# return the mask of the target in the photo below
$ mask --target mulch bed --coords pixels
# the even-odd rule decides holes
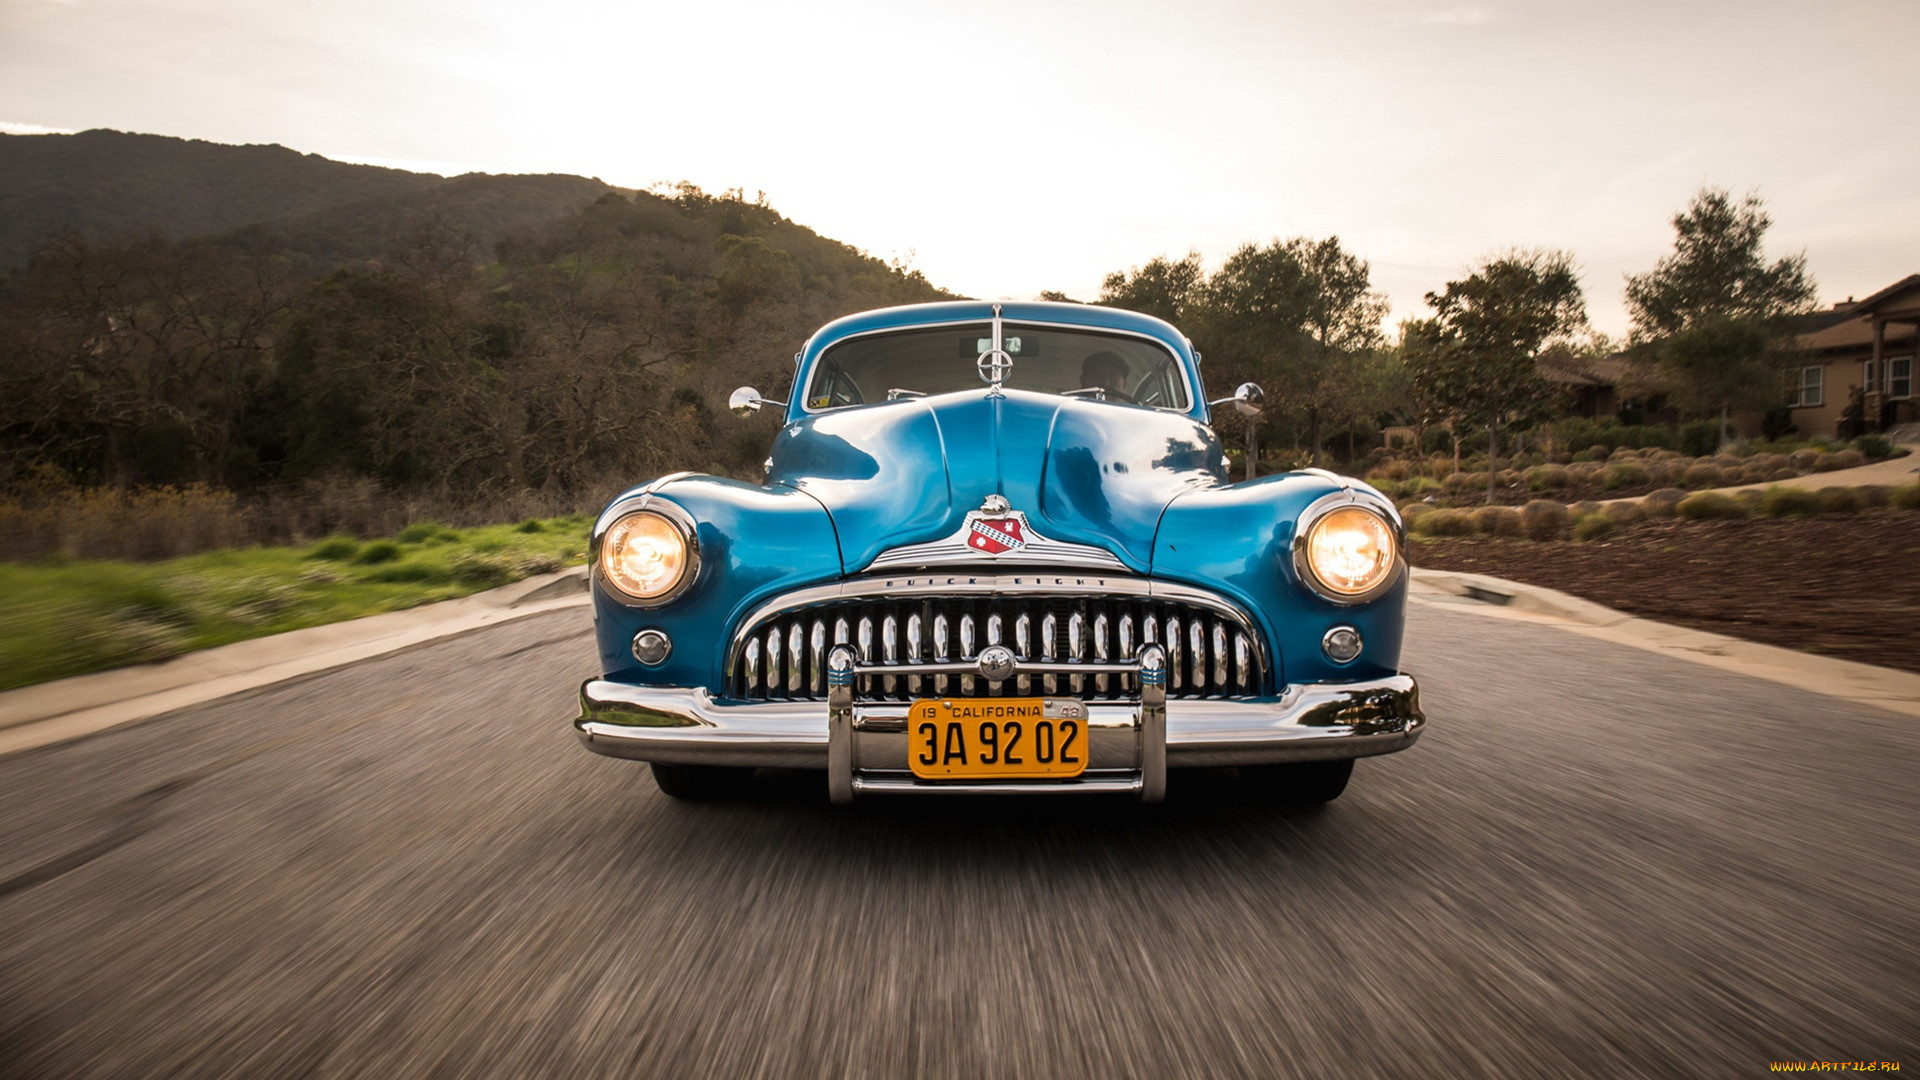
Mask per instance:
[[[1808,518],[1721,521],[1651,521],[1626,528],[1599,542],[1537,542],[1493,536],[1412,541],[1409,554],[1413,566],[1489,575],[1552,588],[1637,616],[1824,655],[1920,673],[1920,576],[1913,562],[1920,553],[1920,512],[1885,509]]]

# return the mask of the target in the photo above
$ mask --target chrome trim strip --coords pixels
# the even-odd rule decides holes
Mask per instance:
[[[1142,792],[1144,783],[1139,776],[1109,777],[1084,776],[1068,780],[1045,782],[1004,781],[988,782],[920,781],[909,776],[895,777],[856,775],[852,781],[853,791],[858,794],[980,795],[1132,794]]]

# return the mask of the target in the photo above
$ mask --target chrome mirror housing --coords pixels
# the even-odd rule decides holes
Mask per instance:
[[[754,414],[764,405],[786,406],[786,402],[772,401],[762,398],[758,390],[750,386],[743,386],[732,392],[727,407],[736,415],[744,417]]]
[[[1241,415],[1250,417],[1258,414],[1264,402],[1264,392],[1258,384],[1251,382],[1246,382],[1239,385],[1232,396],[1208,402],[1210,406],[1214,406],[1231,403]]]

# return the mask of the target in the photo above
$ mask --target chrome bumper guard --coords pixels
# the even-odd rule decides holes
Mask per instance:
[[[817,701],[718,705],[703,688],[642,686],[596,679],[582,684],[576,731],[587,748],[603,755],[671,764],[827,769],[832,801],[845,804],[861,793],[1002,794],[1134,792],[1145,802],[1163,799],[1168,767],[1228,766],[1355,758],[1390,753],[1414,744],[1425,725],[1415,680],[1406,674],[1364,681],[1294,685],[1278,698],[1167,700],[1165,651],[1149,644],[1126,670],[1139,673],[1142,690],[1140,703],[1088,702],[1089,764],[1081,778],[1058,781],[925,781],[914,778],[907,761],[907,702],[861,703],[852,699],[857,677],[880,670],[857,663],[850,649],[838,646],[828,658],[828,699],[824,713]]]

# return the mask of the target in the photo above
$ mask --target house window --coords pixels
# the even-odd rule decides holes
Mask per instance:
[[[1810,365],[1802,368],[1793,407],[1801,408],[1822,406],[1824,402],[1824,365]]]
[[[1902,400],[1912,398],[1912,357],[1894,357],[1887,360],[1888,371],[1887,392],[1889,399]]]

